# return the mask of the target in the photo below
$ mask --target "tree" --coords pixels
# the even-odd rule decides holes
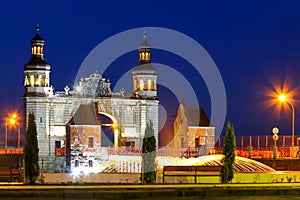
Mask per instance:
[[[226,131],[226,135],[224,141],[223,151],[222,153],[224,156],[223,161],[223,165],[221,171],[221,182],[224,183],[229,183],[234,177],[234,171],[235,151],[235,143],[234,136],[235,138],[233,125],[229,122],[227,124]]]
[[[34,184],[39,174],[38,155],[39,151],[38,146],[37,136],[37,132],[34,112],[30,112],[28,118],[28,126],[25,135],[24,157],[25,163],[25,172],[26,182],[30,184]]]
[[[156,140],[154,134],[153,124],[151,120],[150,120],[146,127],[145,134],[143,139],[142,152],[142,183],[145,184],[154,184],[156,181],[156,167],[155,163],[156,153]]]

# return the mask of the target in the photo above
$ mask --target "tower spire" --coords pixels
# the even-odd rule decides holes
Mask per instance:
[[[147,39],[146,29],[144,29],[143,38],[143,42],[139,45],[138,49],[139,53],[139,64],[142,65],[140,64],[150,63],[150,56],[151,46],[148,44]]]
[[[132,71],[134,96],[136,98],[149,98],[156,99],[157,97],[157,83],[156,85],[157,77],[157,71],[151,64],[150,54],[151,52],[151,46],[148,44],[147,39],[146,29],[144,29],[143,38],[143,42],[138,46],[139,58],[139,65]]]
[[[36,34],[39,34],[39,24],[37,22],[36,27]]]
[[[44,89],[49,87],[50,85],[50,71],[51,67],[50,66],[44,59],[44,39],[40,37],[39,30],[39,24],[36,24],[36,32],[35,36],[31,39],[31,58],[29,62],[25,64],[24,68],[25,80],[24,87],[25,85],[25,95],[29,95],[33,96],[38,95],[46,95],[45,91]]]
[[[146,29],[144,29],[144,33],[143,36],[145,42],[147,40]]]

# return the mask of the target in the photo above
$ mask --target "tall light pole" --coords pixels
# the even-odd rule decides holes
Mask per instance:
[[[18,132],[18,149],[20,149],[20,127],[17,123],[17,119],[18,115],[14,113],[15,114],[12,114],[8,119],[7,117],[6,124],[6,128],[5,143],[5,149],[7,149],[8,133],[8,124],[12,125],[16,125]]]
[[[18,150],[20,150],[20,126],[18,125],[16,125],[18,129]]]
[[[5,134],[5,149],[7,149],[7,137],[8,133],[6,132],[8,132],[7,127],[7,120],[6,122],[5,131],[6,129]]]
[[[291,102],[287,100],[286,95],[282,94],[281,93],[278,97],[279,101],[288,103],[291,107],[292,111],[292,141],[291,146],[294,147],[294,136],[295,136],[294,134],[295,124],[294,122],[295,110],[294,106]]]

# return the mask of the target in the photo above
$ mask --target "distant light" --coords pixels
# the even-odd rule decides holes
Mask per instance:
[[[278,99],[282,102],[286,101],[287,100],[286,95],[282,94],[281,93],[278,97]]]
[[[71,175],[73,178],[74,179],[78,178],[80,174],[80,168],[78,167],[74,168],[73,169]]]
[[[279,132],[279,128],[278,127],[274,127],[272,130],[273,135],[274,134],[278,134]]]
[[[16,120],[13,118],[12,117],[9,121],[10,124],[12,125],[16,123]]]

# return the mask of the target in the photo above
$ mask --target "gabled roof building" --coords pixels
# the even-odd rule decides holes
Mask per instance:
[[[176,118],[174,122],[174,134],[173,145],[175,149],[198,148],[199,150],[199,154],[208,154],[209,150],[213,148],[215,143],[215,127],[212,126],[205,112],[202,107],[189,107],[181,103],[178,108]]]

